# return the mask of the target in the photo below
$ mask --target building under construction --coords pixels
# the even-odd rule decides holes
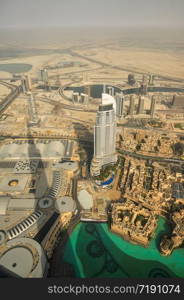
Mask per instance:
[[[134,74],[128,74],[128,84],[130,85],[134,85],[136,82]]]

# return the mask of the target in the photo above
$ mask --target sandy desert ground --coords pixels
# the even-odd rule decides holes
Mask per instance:
[[[114,49],[98,48],[93,51],[93,56],[90,57],[99,61],[118,66],[131,69],[138,72],[145,72],[145,73],[149,72],[162,75],[164,76],[168,76],[182,78],[184,77],[184,54],[179,52],[177,53],[172,51],[162,50],[157,49],[157,50],[153,49],[153,50],[148,49],[136,48],[131,48],[123,47],[120,49]],[[77,52],[82,55],[87,55],[87,51],[82,50],[80,51],[78,50]]]
[[[184,53],[183,30],[153,29],[124,29],[120,28],[114,29],[110,28],[105,31],[101,29],[92,30],[87,28],[77,29],[64,29],[59,29],[41,30],[26,32],[22,31],[8,32],[1,32],[0,51],[0,63],[27,63],[33,66],[29,73],[33,76],[37,76],[38,70],[46,65],[54,65],[66,61],[79,61],[88,65],[85,67],[73,67],[56,70],[48,70],[51,76],[59,74],[69,76],[69,73],[74,72],[79,75],[86,71],[91,77],[98,78],[104,77],[109,78],[118,77],[125,78],[129,72],[152,73],[164,76],[168,76],[183,79],[184,75]],[[100,64],[84,59],[88,58],[107,63],[111,66],[103,68]],[[6,59],[6,46],[11,55],[11,46],[13,55],[11,59]],[[112,65],[122,67],[122,70],[116,70],[111,68]],[[84,57],[76,57],[75,52],[83,56]],[[72,50],[74,54],[73,57],[69,51]],[[0,72],[0,78],[5,74]],[[20,55],[19,51],[23,51],[23,55]],[[95,69],[101,67],[101,71]],[[17,57],[13,58],[14,52]]]
[[[1,101],[2,100],[10,93],[10,89],[3,85],[0,85],[0,103]]]

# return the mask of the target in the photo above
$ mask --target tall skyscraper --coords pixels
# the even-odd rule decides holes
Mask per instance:
[[[130,98],[129,112],[129,115],[133,116],[134,113],[135,103],[134,95],[131,95]]]
[[[79,103],[80,99],[80,96],[78,92],[73,92],[72,97],[72,102],[75,103]]]
[[[147,94],[148,84],[148,79],[146,75],[143,75],[142,80],[140,87],[139,92],[141,95],[146,95]]]
[[[151,74],[149,76],[149,85],[154,85],[154,76],[155,75]]]
[[[116,115],[120,120],[123,116],[124,110],[124,98],[123,93],[117,93],[115,97],[116,101]]]
[[[30,76],[31,75],[26,75],[22,76],[21,80],[23,92],[25,93],[31,91],[32,87],[32,82]]]
[[[89,99],[88,95],[87,95],[83,93],[80,94],[81,98],[81,103],[86,104],[84,105],[88,105]]]
[[[138,105],[137,114],[143,114],[144,110],[144,97],[143,96],[139,96],[139,100]]]
[[[102,103],[99,107],[99,109],[97,112],[96,123],[94,129],[94,155],[91,166],[91,176],[99,175],[101,170],[102,166],[116,163],[117,159],[116,150],[116,117],[114,107],[112,102],[110,103],[112,97],[106,94],[102,94]]]
[[[107,88],[109,91],[109,95],[114,96],[114,87],[110,86],[107,87]]]
[[[41,79],[45,84],[48,80],[48,73],[47,69],[41,69],[40,72]]]
[[[151,99],[150,113],[151,117],[153,118],[155,113],[156,99],[154,95],[153,95]]]
[[[111,95],[114,96],[114,87],[112,87],[112,90]]]
[[[105,104],[103,105],[108,104],[113,104],[113,108],[115,112],[116,115],[116,101],[114,97],[108,94],[104,93],[102,93],[102,104]]]
[[[43,82],[44,86],[44,87],[47,91],[51,91],[51,87],[49,83],[48,73],[47,69],[41,69],[40,71],[41,81]]]

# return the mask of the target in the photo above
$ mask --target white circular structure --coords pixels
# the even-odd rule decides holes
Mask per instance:
[[[69,212],[74,212],[76,208],[76,204],[72,197],[64,196],[66,197],[62,197],[56,200],[55,205],[56,210],[60,213]]]
[[[43,249],[39,243],[32,239],[28,238],[15,238],[15,239],[8,241],[4,250],[1,254],[0,259],[0,265],[4,266],[7,269],[21,277],[26,278],[42,278],[47,274],[48,266],[47,260]]]
[[[38,203],[38,206],[42,209],[50,208],[53,204],[53,199],[52,199],[48,197],[43,197],[45,198],[40,199]]]
[[[5,253],[0,260],[1,265],[5,266],[7,269],[13,272],[22,277],[27,277],[27,275],[31,272],[33,264],[33,258],[32,254],[27,248],[21,247],[14,247],[16,248],[12,248],[6,252]]]

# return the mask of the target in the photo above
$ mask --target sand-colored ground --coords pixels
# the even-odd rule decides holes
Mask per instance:
[[[121,46],[107,45],[103,47],[100,45],[90,49],[83,49],[82,44],[81,45],[81,49],[74,49],[71,44],[71,48],[74,52],[84,56],[83,58],[72,56],[68,53],[56,53],[44,55],[21,57],[23,58],[18,57],[14,59],[3,60],[3,63],[27,63],[33,66],[29,72],[31,76],[37,77],[39,69],[48,65],[53,67],[60,63],[68,61],[79,61],[86,64],[85,68],[76,66],[51,70],[48,71],[50,76],[54,76],[58,75],[70,77],[72,72],[77,76],[83,76],[83,73],[87,72],[89,77],[96,78],[120,78],[125,79],[129,72],[153,73],[165,76],[184,78],[184,53],[182,52],[158,48],[154,49],[148,48],[127,47],[127,45]],[[100,62],[108,63],[110,65],[125,68],[125,71],[108,68],[103,68],[98,64],[85,60],[85,57],[95,59]],[[0,72],[0,77],[11,74],[4,72]]]
[[[46,55],[32,56],[12,59],[4,60],[2,62],[3,64],[14,63],[32,64],[32,69],[28,72],[26,72],[32,76],[38,76],[38,72],[41,67],[45,64],[47,64],[52,61],[52,62],[60,56],[59,54],[49,54],[51,55]],[[6,77],[10,77],[13,76],[9,73],[0,71],[0,78],[5,77],[6,74]]]
[[[96,74],[96,69],[100,67],[99,66],[98,64],[91,63],[77,57],[72,57],[72,56],[68,54],[64,54],[54,53],[55,54],[43,55],[35,56],[31,56],[19,58],[4,60],[2,62],[4,64],[19,63],[28,64],[32,65],[32,69],[25,74],[31,74],[29,75],[33,78],[38,78],[39,76],[39,70],[48,66],[50,67],[54,67],[54,69],[48,69],[48,73],[50,78],[50,82],[52,82],[52,77],[60,75],[59,76],[63,77],[67,76],[69,78],[74,75],[82,77],[84,73],[89,72]],[[79,66],[55,68],[56,67],[58,63],[68,62],[72,62],[71,61],[75,62],[79,62],[87,65],[81,67]],[[1,71],[0,72],[0,78],[11,78],[12,74],[7,72]],[[64,82],[62,79],[62,84],[64,84]],[[1,63],[1,59],[0,62]]]
[[[94,51],[92,58],[100,61],[122,67],[129,68],[136,71],[145,72],[151,72],[156,74],[165,75],[173,77],[179,77],[183,78],[184,74],[184,54],[177,52],[166,51],[157,49],[156,50],[137,48],[132,48],[122,47],[121,50],[110,49],[104,48],[99,48],[98,51]],[[83,55],[87,55],[87,51],[78,50],[77,52]]]
[[[0,103],[11,91],[11,90],[5,86],[0,84]]]

